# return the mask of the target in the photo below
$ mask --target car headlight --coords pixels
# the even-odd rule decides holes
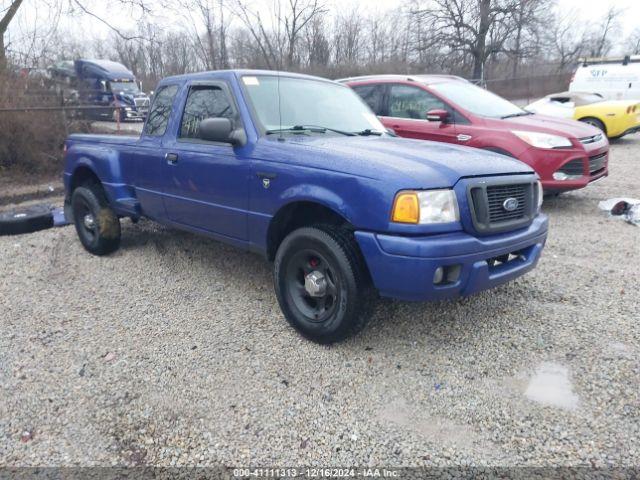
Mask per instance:
[[[572,146],[572,142],[568,138],[556,135],[537,132],[525,131],[512,131],[512,133],[528,144],[534,147],[539,148],[551,149],[558,148],[566,148]]]
[[[399,223],[422,224],[432,224],[447,223],[459,221],[459,211],[456,196],[454,191],[450,189],[438,189],[440,190],[417,191],[402,191],[397,194],[394,203],[392,211],[392,221]]]

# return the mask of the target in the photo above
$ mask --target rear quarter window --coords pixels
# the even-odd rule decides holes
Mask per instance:
[[[143,134],[151,136],[161,136],[165,133],[172,109],[173,102],[178,90],[178,85],[167,85],[159,88],[153,100],[144,129]]]

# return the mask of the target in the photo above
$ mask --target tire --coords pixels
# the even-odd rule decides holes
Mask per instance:
[[[581,122],[591,125],[597,128],[601,131],[606,135],[606,128],[602,121],[596,118],[591,117],[588,117],[580,119]]]
[[[120,221],[109,205],[101,186],[97,184],[92,184],[79,187],[72,192],[71,205],[75,227],[83,247],[89,252],[95,255],[106,255],[113,252],[119,248],[121,236]]]
[[[14,235],[30,233],[50,228],[54,225],[53,215],[50,206],[46,205],[36,205],[28,207],[0,213],[0,236],[5,235]]]
[[[274,285],[279,304],[288,322],[305,337],[317,343],[326,344],[340,341],[361,331],[366,325],[377,300],[361,253],[352,233],[343,228],[329,225],[321,225],[297,229],[288,235],[279,246],[274,263]],[[321,287],[314,297],[305,286],[306,279],[312,284],[324,285],[324,297]]]

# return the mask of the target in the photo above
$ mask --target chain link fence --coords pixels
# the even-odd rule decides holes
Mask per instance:
[[[555,74],[499,79],[493,79],[485,81],[484,86],[489,90],[522,106],[526,105],[549,94],[565,91],[567,90],[571,79],[571,73],[563,73],[559,74]]]
[[[97,92],[46,88],[42,85],[30,85],[16,79],[0,82],[0,171],[16,169],[27,172],[37,172],[59,171],[62,165],[62,151],[64,140],[70,133],[86,133],[137,134],[139,129],[130,124],[122,122],[119,113],[120,107],[115,99],[108,99],[90,104],[82,103]],[[480,84],[493,92],[523,106],[545,95],[568,89],[571,73],[556,74],[488,80]]]

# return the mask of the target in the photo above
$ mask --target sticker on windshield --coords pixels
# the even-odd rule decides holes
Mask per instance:
[[[257,77],[253,76],[244,76],[243,79],[244,84],[248,86],[259,86],[259,81]]]

